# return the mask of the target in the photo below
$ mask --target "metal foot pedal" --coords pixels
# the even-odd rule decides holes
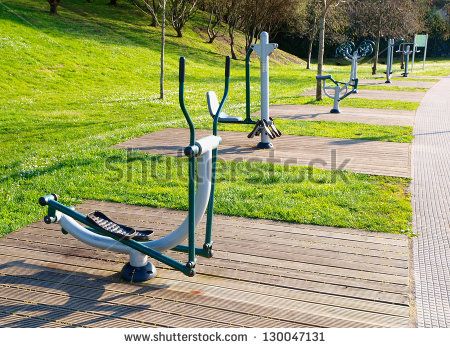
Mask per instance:
[[[87,219],[98,227],[107,232],[108,232],[121,239],[140,241],[150,241],[150,235],[154,232],[151,230],[137,230],[131,227],[125,225],[119,224],[110,219],[106,215],[99,211],[95,211],[87,214]]]
[[[282,134],[281,131],[279,131],[275,125],[274,121],[272,117],[269,117],[270,121],[271,121],[269,126],[274,135],[276,135],[276,137],[281,137]]]
[[[270,139],[272,139],[276,138],[276,137],[275,133],[274,135],[269,125],[265,120],[263,121],[259,120],[255,125],[252,131],[248,134],[248,138],[252,138],[255,136],[259,136],[263,131],[268,135]]]

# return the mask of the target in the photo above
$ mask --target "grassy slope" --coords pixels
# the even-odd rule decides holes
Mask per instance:
[[[185,126],[177,102],[177,61],[179,55],[187,55],[187,101],[195,120],[206,119],[204,93],[207,89],[222,90],[223,56],[219,53],[228,50],[223,43],[213,46],[205,43],[191,27],[187,28],[183,39],[176,39],[170,31],[167,46],[167,99],[163,102],[158,99],[158,61],[158,32],[147,26],[148,19],[126,4],[114,9],[99,3],[88,4],[83,0],[65,1],[58,17],[48,17],[46,3],[27,0],[4,1],[10,10],[1,7],[0,76],[0,107],[1,111],[0,136],[2,155],[0,159],[0,194],[4,201],[0,208],[0,235],[42,217],[43,211],[35,202],[42,193],[59,192],[66,203],[74,203],[85,198],[100,199],[179,209],[186,209],[186,164],[184,160],[135,153],[131,159],[123,151],[111,149],[111,145],[138,135],[168,127]],[[221,179],[217,191],[217,212],[222,213],[399,233],[409,231],[411,211],[407,189],[409,181],[404,179],[377,177],[347,173],[345,179],[329,171],[276,167],[258,165],[249,172],[246,163],[233,168],[223,162],[219,167]],[[284,63],[292,57],[278,53],[279,57],[272,63],[273,89],[275,96],[292,95],[296,88],[300,90],[314,81],[314,72],[306,72],[298,65]],[[233,88],[230,95],[229,109],[243,111],[243,61],[233,62]],[[168,172],[167,161],[182,168],[182,173]],[[156,175],[151,177],[151,165],[156,168]],[[254,84],[253,97],[255,101],[258,89]]]

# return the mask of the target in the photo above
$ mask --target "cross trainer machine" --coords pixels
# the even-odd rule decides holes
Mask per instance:
[[[156,277],[156,268],[147,258],[153,258],[189,276],[195,276],[196,255],[212,258],[212,224],[213,214],[215,177],[214,173],[217,159],[217,149],[222,140],[217,134],[218,116],[213,117],[213,135],[208,136],[197,140],[194,125],[185,106],[184,95],[185,67],[185,58],[181,57],[179,63],[179,102],[190,131],[190,143],[183,151],[189,162],[189,176],[188,180],[189,194],[189,208],[187,217],[174,231],[161,238],[151,240],[152,230],[140,230],[114,222],[101,212],[97,211],[84,215],[73,208],[61,204],[55,194],[46,195],[39,199],[39,204],[49,208],[44,220],[47,224],[59,223],[64,234],[69,234],[84,243],[97,248],[108,250],[129,255],[129,261],[123,268],[121,274],[122,278],[131,282],[141,282]],[[204,244],[202,248],[197,248],[195,244],[195,229],[207,210],[207,220]],[[163,252],[170,249],[188,254],[188,260],[186,264],[164,254]],[[230,65],[230,60],[227,56],[225,68],[225,76],[229,79]],[[225,95],[221,103],[221,108],[226,100]],[[181,245],[187,240],[187,245]]]
[[[222,111],[215,92],[210,90],[206,95],[208,110],[212,118],[217,118],[219,123],[248,124],[253,124],[255,128],[248,134],[248,138],[252,138],[256,136],[261,136],[261,141],[257,144],[257,148],[262,149],[269,149],[274,147],[270,140],[282,135],[280,131],[276,128],[274,121],[269,114],[269,57],[278,46],[276,43],[269,43],[269,36],[267,32],[262,32],[260,36],[260,43],[251,45],[246,54],[245,64],[246,86],[246,111],[245,120],[240,117],[231,116]],[[251,118],[250,97],[250,59],[253,52],[257,54],[260,60],[260,73],[261,113],[261,119],[256,121]],[[225,89],[224,93],[225,99],[228,95],[229,89],[229,75],[225,80]]]
[[[403,55],[404,63],[404,71],[401,75],[404,77],[408,77],[409,73],[409,65],[410,55],[413,54],[418,53],[420,52],[414,44],[415,43],[401,43],[399,46],[398,50],[395,52],[400,53]],[[413,50],[412,51],[411,46],[414,46]]]
[[[333,107],[330,111],[330,113],[340,113],[339,102],[352,94],[357,93],[358,87],[358,73],[357,75],[358,63],[364,58],[370,56],[373,52],[374,42],[370,40],[363,40],[355,50],[354,42],[346,42],[340,45],[336,50],[336,56],[341,57],[351,62],[351,68],[350,77],[348,82],[344,82],[333,79],[332,75],[317,75],[315,78],[323,83],[323,90],[325,95],[334,100]],[[328,86],[327,81],[330,81],[332,84]]]

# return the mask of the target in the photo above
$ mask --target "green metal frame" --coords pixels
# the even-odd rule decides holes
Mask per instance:
[[[215,175],[217,156],[217,148],[212,153],[212,165],[211,192],[208,203],[207,218],[207,226],[205,236],[205,242],[202,248],[196,248],[195,243],[195,195],[196,187],[195,183],[197,158],[193,155],[189,155],[189,215],[188,238],[188,245],[179,245],[172,249],[176,251],[183,252],[188,254],[188,262],[184,264],[137,241],[122,239],[100,228],[94,224],[84,215],[58,202],[56,195],[52,194],[40,198],[39,203],[43,206],[48,206],[48,211],[47,216],[43,219],[47,223],[51,223],[56,222],[56,210],[64,214],[87,226],[87,228],[97,234],[109,237],[123,244],[186,274],[184,275],[193,276],[195,275],[196,254],[208,258],[212,257],[212,222],[214,202],[214,197]],[[189,147],[195,146],[196,138],[195,128],[185,104],[184,95],[185,69],[185,58],[181,57],[179,63],[179,100],[180,106],[188,124],[190,132],[190,138]],[[230,71],[230,60],[227,56],[225,74],[227,82],[226,90],[217,114],[214,118],[213,125],[213,134],[217,135],[217,129],[218,117],[227,97]]]

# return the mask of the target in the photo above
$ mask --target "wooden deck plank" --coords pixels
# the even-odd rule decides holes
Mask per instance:
[[[258,221],[256,228],[252,230],[253,220],[249,219],[216,216],[215,223],[221,235],[215,239],[217,258],[207,259],[199,258],[197,277],[189,278],[159,263],[155,263],[158,268],[158,277],[143,285],[129,284],[120,282],[118,272],[127,258],[107,251],[95,250],[57,231],[57,225],[44,225],[39,222],[0,240],[0,296],[0,313],[7,300],[33,304],[36,316],[44,310],[61,309],[71,321],[64,325],[82,325],[85,313],[102,318],[97,324],[94,319],[92,326],[108,326],[109,320],[116,325],[128,325],[129,321],[136,325],[218,327],[226,326],[265,327],[313,326],[326,327],[405,327],[410,325],[409,310],[408,247],[405,236],[388,236],[379,239],[373,234],[357,230],[325,228],[267,221]],[[138,222],[147,225],[153,221],[158,224],[157,236],[164,233],[183,218],[186,212],[170,211],[170,222],[164,220],[161,210],[110,203],[91,202],[82,204],[82,210],[92,210],[96,207],[107,208],[112,218]],[[373,251],[385,247],[397,251],[396,257],[390,257],[389,252],[372,255],[363,255],[364,245]],[[347,248],[345,244],[352,241],[352,235],[357,239],[355,249]],[[273,240],[280,239],[281,245],[260,237],[270,233]],[[123,213],[125,208],[134,214],[127,220]],[[15,323],[7,310],[5,322]],[[111,317],[107,307],[114,307],[116,315]],[[255,250],[254,246],[259,237],[261,249]],[[187,257],[174,252],[168,252],[177,258]],[[330,247],[320,247],[322,240]],[[309,249],[308,245],[313,242],[316,247]],[[232,237],[226,234],[228,230],[232,230]]]
[[[340,114],[330,114],[331,104],[326,106],[305,104],[307,105],[270,105],[270,113],[275,119],[280,118],[292,120],[311,121],[346,122],[368,124],[388,126],[414,126],[414,121],[415,111],[380,109],[369,109],[342,107]]]
[[[410,144],[404,143],[394,143],[377,141],[357,140],[303,136],[293,136],[285,135],[273,141],[275,149],[268,151],[256,149],[257,139],[248,139],[244,132],[220,132],[223,141],[219,150],[219,159],[230,161],[243,161],[271,163],[276,163],[284,165],[298,165],[311,166],[324,169],[342,169],[360,173],[404,177],[410,177]],[[167,129],[162,131],[151,133],[116,146],[119,148],[138,150],[154,154],[174,156],[182,156],[183,143],[182,138],[188,140],[188,129]],[[210,135],[209,131],[198,130],[197,137]]]
[[[359,304],[366,305],[365,299],[404,305],[408,303],[408,299],[406,295],[387,291],[383,289],[374,291],[363,288],[364,284],[361,282],[361,288],[330,285],[327,293],[327,283],[319,284],[289,276],[283,273],[277,275],[272,273],[270,269],[266,269],[260,266],[248,265],[245,269],[229,266],[230,261],[226,260],[222,261],[214,261],[220,265],[211,265],[204,262],[198,264],[198,274],[226,279],[230,282],[229,286],[233,285],[234,280],[257,284],[264,284],[281,288],[287,288],[296,289],[299,293],[303,294],[305,298],[310,299],[310,294],[306,292],[313,292],[316,299],[327,303],[330,295],[335,303],[334,295],[337,293],[343,297],[342,302],[347,303],[347,298],[353,299],[355,306]],[[80,266],[85,267],[93,263],[98,267],[113,271],[120,271],[115,264],[123,265],[126,260],[118,258],[115,260],[110,260],[100,255],[86,252],[84,256],[82,251],[75,253],[72,249],[64,248],[61,254],[53,253],[51,255],[45,254],[36,249],[35,252],[41,259],[52,259],[61,262],[69,258],[77,262]],[[13,256],[22,256],[28,254],[32,250],[18,248],[2,245],[6,255]],[[166,266],[157,264],[161,270],[169,270]],[[367,278],[375,278],[374,274],[366,273]],[[209,282],[210,278],[203,280]],[[178,254],[178,258],[182,257]]]
[[[248,261],[248,257],[242,256],[234,257],[228,253],[223,256],[215,251],[215,258],[208,261],[212,266],[219,265],[221,269],[227,268],[235,270],[248,271],[253,271],[262,270],[267,274],[295,279],[299,282],[297,286],[309,290],[315,290],[332,294],[351,296],[361,298],[376,299],[380,299],[380,291],[390,293],[401,294],[400,298],[398,302],[403,303],[407,303],[407,299],[404,295],[408,288],[408,284],[397,284],[386,282],[380,282],[367,279],[345,277],[334,274],[323,274],[310,272],[306,269],[301,269],[296,262],[280,262],[268,265],[265,258],[254,258]],[[113,253],[105,251],[93,251],[80,242],[73,240],[69,240],[65,239],[58,243],[59,246],[64,245],[71,246],[82,252],[90,252],[93,257],[110,260],[114,257],[117,258]],[[241,262],[245,260],[245,265]],[[300,286],[303,281],[304,285]]]
[[[236,301],[236,294],[228,290],[229,294],[223,289],[215,294],[210,291],[197,289],[198,296],[202,300],[201,304],[202,308],[195,306],[190,312],[190,316],[194,313],[198,316],[200,312],[206,315],[205,310],[207,305],[214,309],[217,317],[212,326],[216,325],[220,326],[224,321],[235,326],[251,326],[252,321],[247,318],[239,323],[239,319],[245,315],[235,312],[231,314],[235,317],[228,322],[226,317],[222,317],[220,307],[217,301],[211,303],[211,298],[222,300],[222,307],[228,309],[239,308],[239,310],[252,311],[256,310],[260,315],[267,315],[268,311],[273,316],[279,316],[283,318],[281,322],[270,320],[261,316],[253,320],[255,325],[264,326],[266,322],[271,322],[270,326],[290,326],[294,324],[302,326],[300,318],[307,314],[309,325],[314,322],[321,326],[332,320],[334,316],[338,316],[342,324],[351,326],[358,325],[354,320],[355,316],[364,317],[364,323],[376,327],[382,325],[386,321],[398,320],[398,315],[387,316],[383,314],[358,311],[336,307],[322,306],[305,302],[297,302],[298,309],[293,309],[289,303],[280,299],[271,299],[272,304],[266,304],[259,313],[258,306],[262,303],[266,303],[269,299],[264,296],[241,294]],[[62,292],[70,294],[70,301],[81,310],[88,310],[94,313],[99,314],[94,308],[99,307],[103,308],[114,304],[114,313],[119,313],[121,318],[127,318],[130,312],[133,318],[138,321],[143,321],[142,316],[139,320],[134,314],[138,309],[140,314],[146,311],[147,305],[142,305],[142,297],[146,292],[140,291],[138,296],[128,297],[126,293],[118,295],[115,290],[111,291],[104,289],[100,298],[98,289],[75,285],[71,286],[66,285],[67,279],[63,278],[62,283],[55,280],[46,285],[42,283],[31,281],[29,274],[27,278],[11,277],[23,286],[17,286],[14,291],[7,293],[0,288],[1,296],[9,295],[8,299],[15,295],[33,302],[37,298],[47,304],[54,304],[54,297],[58,296],[57,303],[64,303],[69,300]],[[167,314],[180,315],[190,310],[187,301],[181,302],[178,295],[179,305],[172,303],[168,304],[153,297],[149,306],[153,310],[162,311]],[[167,291],[191,292],[191,289],[184,287],[178,289],[175,283]],[[139,308],[131,309],[117,307],[119,301],[121,305],[131,306],[135,304]],[[283,313],[275,314],[273,309],[278,311],[280,307],[284,308]],[[89,299],[95,299],[96,304],[88,303]],[[404,311],[400,316],[404,318],[408,311]],[[147,316],[155,320],[155,313]],[[56,290],[47,288],[54,287],[55,281],[57,285]],[[209,295],[202,298],[202,292]],[[53,293],[54,296],[46,296]],[[254,310],[248,307],[256,307]],[[104,309],[109,312],[108,308]]]

